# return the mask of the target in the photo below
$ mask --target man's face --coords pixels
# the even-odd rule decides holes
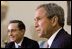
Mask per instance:
[[[5,19],[8,9],[6,6],[1,6],[1,21]]]
[[[9,40],[12,41],[17,42],[21,42],[19,41],[23,38],[24,32],[21,31],[23,30],[19,30],[18,25],[18,23],[13,23],[9,24],[8,28],[8,32]]]
[[[41,9],[37,9],[35,15],[34,19],[35,23],[35,28],[38,33],[39,38],[40,37],[49,38],[51,34],[50,32],[52,28],[51,22],[50,18],[49,20],[45,14],[47,12],[43,9],[45,8],[39,8]]]

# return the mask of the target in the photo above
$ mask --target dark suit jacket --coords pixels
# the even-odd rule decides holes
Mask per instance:
[[[58,33],[53,42],[51,46],[51,48],[71,48],[71,36],[63,29],[61,29]]]
[[[24,37],[24,39],[21,45],[22,48],[39,48],[39,46],[37,42],[26,37]],[[6,44],[5,48],[15,48],[15,46],[14,42],[9,42],[11,43]]]
[[[56,36],[52,43],[51,47],[49,48],[71,48],[71,36],[63,29],[61,29]],[[45,43],[45,41],[42,41],[40,44],[40,48],[45,48],[43,47]]]

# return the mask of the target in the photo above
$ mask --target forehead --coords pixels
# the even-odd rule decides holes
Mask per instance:
[[[8,29],[13,29],[18,28],[18,23],[11,23],[8,25]]]
[[[44,16],[46,12],[44,8],[42,7],[38,9],[37,9],[35,13],[35,17]]]

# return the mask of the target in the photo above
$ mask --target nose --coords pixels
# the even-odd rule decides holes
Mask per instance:
[[[8,36],[12,36],[12,32],[10,32],[9,31]]]

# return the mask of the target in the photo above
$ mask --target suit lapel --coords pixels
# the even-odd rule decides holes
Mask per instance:
[[[15,48],[15,45],[13,41],[10,46],[12,47],[9,48]]]
[[[12,48],[15,48],[15,44],[13,44]]]
[[[60,45],[60,39],[64,36],[61,36],[65,33],[64,29],[61,29],[56,36],[52,43],[51,47],[49,48],[56,48],[60,46],[59,43]]]
[[[25,39],[24,37],[21,45],[22,48],[25,48]]]

